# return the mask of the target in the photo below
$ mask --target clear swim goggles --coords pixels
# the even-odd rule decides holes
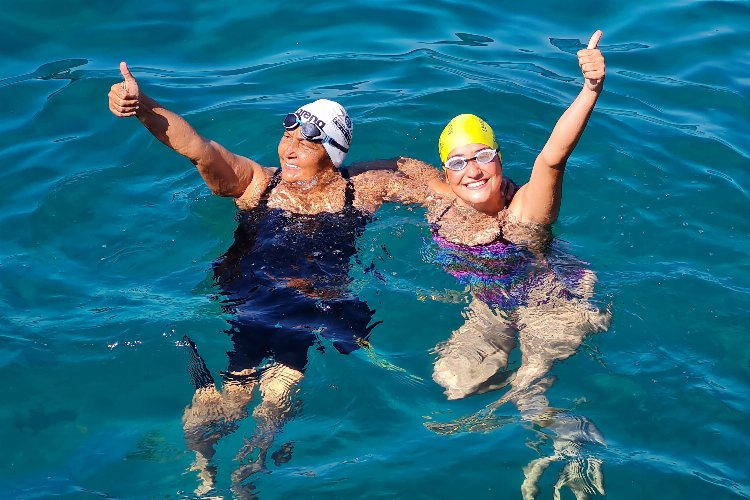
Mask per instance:
[[[302,136],[307,140],[318,143],[325,144],[330,144],[345,153],[348,153],[348,149],[323,132],[323,131],[317,124],[310,122],[303,122],[296,113],[289,113],[285,118],[283,123],[286,130],[290,131],[294,130],[298,127],[300,127]]]
[[[466,158],[462,156],[454,156],[447,159],[442,165],[447,169],[455,171],[461,171],[467,166],[470,161],[475,160],[478,164],[485,165],[490,163],[497,156],[497,150],[490,148],[479,150],[473,158]]]

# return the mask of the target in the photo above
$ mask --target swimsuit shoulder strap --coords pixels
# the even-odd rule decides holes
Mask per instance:
[[[455,199],[448,204],[446,208],[442,211],[435,221],[434,224],[438,224],[450,209],[455,201]]]
[[[274,172],[259,201],[258,206],[264,206],[266,205],[271,192],[281,181],[281,167]]]
[[[351,179],[349,171],[345,168],[339,168],[340,172],[342,176],[346,181],[345,200],[345,210],[349,210],[353,208],[354,199],[355,195],[355,189]]]

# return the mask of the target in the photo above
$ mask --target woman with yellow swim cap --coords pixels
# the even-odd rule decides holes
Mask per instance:
[[[478,276],[477,283],[498,277],[524,274],[518,248],[532,250],[538,263],[545,263],[544,251],[552,238],[548,227],[557,219],[562,195],[562,181],[566,163],[583,132],[603,87],[605,64],[602,54],[596,47],[603,33],[596,31],[590,40],[587,48],[578,52],[578,59],[585,81],[580,93],[559,119],[545,145],[536,159],[529,179],[509,201],[504,192],[502,159],[494,132],[486,122],[475,115],[463,114],[451,119],[440,136],[438,147],[444,172],[442,177],[426,181],[433,193],[425,204],[436,241],[446,253],[454,252],[456,258],[446,257],[450,274],[467,276],[478,271],[463,265],[483,259],[513,264],[495,272]],[[555,277],[555,273],[548,269],[524,287],[510,286],[494,296],[473,290],[474,299],[466,314],[467,322],[436,350],[438,354],[433,377],[445,390],[447,396],[453,399],[488,390],[497,373],[507,367],[508,352],[515,346],[515,328],[493,311],[493,306],[505,310],[508,302],[515,303],[513,323],[519,326],[523,361],[504,400],[513,400],[519,405],[525,391],[542,379],[555,361],[572,355],[586,334],[608,328],[610,317],[608,311],[598,311],[586,301],[592,296],[595,277],[588,268],[581,271],[572,289]],[[412,159],[399,159],[399,168],[411,177],[424,176],[425,164]],[[514,300],[516,292],[525,294],[520,300]],[[464,267],[450,269],[450,264]]]
[[[458,399],[511,384],[504,396],[474,415],[446,423],[430,422],[425,425],[436,432],[450,434],[468,426],[492,425],[493,411],[506,402],[514,402],[523,418],[552,429],[554,437],[569,422],[587,422],[566,435],[564,443],[577,447],[581,441],[604,442],[599,432],[589,419],[567,415],[550,407],[545,394],[554,379],[547,375],[555,362],[574,355],[586,335],[609,328],[611,311],[598,309],[591,301],[597,276],[576,258],[554,249],[547,251],[551,241],[550,225],[558,218],[562,194],[562,181],[566,163],[581,136],[601,92],[605,74],[604,58],[596,47],[602,33],[598,30],[591,38],[587,48],[578,52],[578,61],[585,79],[582,90],[558,121],[535,162],[528,182],[510,196],[506,193],[502,159],[493,129],[480,117],[465,113],[452,119],[440,135],[438,147],[443,170],[441,178],[427,180],[425,164],[411,159],[400,159],[399,168],[409,176],[424,179],[433,193],[425,203],[436,243],[434,261],[471,288],[471,301],[463,312],[465,322],[435,348],[434,378],[449,399]],[[523,492],[534,491],[544,468],[531,463],[524,470]],[[599,462],[589,462],[590,487],[604,493]],[[518,342],[522,360],[515,373],[508,373],[508,357]],[[571,488],[575,491],[575,477],[568,474]],[[558,485],[567,484],[562,473]]]
[[[602,35],[602,31],[596,31],[590,40],[587,48],[578,52],[578,62],[586,81],[578,96],[559,119],[548,140],[535,161],[529,181],[519,188],[508,204],[504,192],[502,159],[494,132],[484,120],[472,114],[462,114],[455,117],[446,125],[439,138],[438,148],[444,172],[442,177],[427,180],[428,187],[439,196],[430,198],[426,204],[430,221],[437,226],[438,233],[456,243],[475,245],[488,243],[501,236],[500,225],[489,222],[502,214],[516,223],[549,225],[557,219],[561,203],[563,174],[567,161],[583,132],[603,87],[605,72],[605,59],[596,47]],[[400,170],[413,177],[424,177],[425,164],[414,159],[404,158],[398,161]],[[494,234],[488,224],[496,226]]]

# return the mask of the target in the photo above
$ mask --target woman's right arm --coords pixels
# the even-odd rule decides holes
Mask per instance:
[[[147,129],[160,141],[178,153],[188,158],[196,167],[207,185],[215,195],[239,198],[252,183],[254,177],[263,178],[262,167],[257,163],[247,158],[232,153],[218,143],[203,137],[183,118],[161,106],[158,102],[141,93],[137,82],[130,72],[126,63],[122,62],[119,67],[125,81],[113,85],[109,93],[109,106],[112,113],[120,117],[136,116]]]

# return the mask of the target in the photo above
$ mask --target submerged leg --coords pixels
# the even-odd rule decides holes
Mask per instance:
[[[544,472],[556,459],[555,457],[541,457],[531,461],[528,465],[523,468],[524,480],[521,487],[522,496],[523,500],[531,500],[535,499],[539,492],[538,483]]]
[[[588,334],[608,328],[611,318],[609,311],[599,311],[587,301],[565,294],[560,283],[551,274],[544,279],[530,297],[529,304],[517,310],[522,362],[506,398],[512,400],[522,413],[523,418],[551,431],[554,447],[554,455],[533,460],[524,470],[525,480],[521,488],[525,499],[535,498],[538,491],[537,484],[543,471],[553,461],[565,462],[554,489],[553,498],[559,499],[563,488],[568,487],[578,500],[588,499],[590,495],[605,494],[600,459],[585,456],[585,447],[604,444],[604,438],[594,424],[587,418],[550,408],[545,394],[554,379],[546,375],[556,361],[566,359],[575,353]]]
[[[611,319],[611,313],[607,310],[602,311],[596,308],[586,300],[572,296],[552,272],[541,278],[530,293],[527,305],[517,308],[515,315],[519,330],[520,346],[522,362],[512,383],[512,388],[508,396],[518,404],[524,397],[524,393],[544,379],[555,362],[566,359],[575,353],[587,335],[594,332],[608,329]]]
[[[237,426],[235,422],[247,414],[245,408],[251,399],[253,387],[252,370],[245,373],[237,373],[237,379],[246,382],[226,382],[221,394],[217,389],[215,383],[204,361],[198,353],[194,343],[187,338],[190,358],[190,370],[196,390],[189,406],[185,408],[182,420],[187,447],[195,452],[196,458],[190,469],[197,472],[201,483],[194,493],[202,495],[207,493],[215,487],[216,468],[211,462],[215,452],[214,446],[221,437],[234,431]]]
[[[220,438],[233,432],[237,427],[236,421],[247,415],[246,407],[252,398],[252,394],[254,382],[239,383],[235,382],[227,382],[221,394],[217,391],[214,385],[196,390],[190,406],[186,407],[183,417],[183,428],[187,446],[196,453],[196,459],[190,470],[197,471],[201,480],[201,486],[196,490],[196,494],[204,494],[212,489],[215,485],[216,467],[210,463],[215,453],[214,447]]]
[[[250,457],[249,461],[238,466],[232,474],[233,491],[239,496],[246,495],[254,489],[252,485],[243,484],[247,478],[253,474],[264,469],[267,453],[273,443],[275,435],[292,415],[295,408],[293,396],[296,388],[303,377],[303,372],[282,364],[276,364],[262,372],[259,384],[262,399],[253,411],[256,427],[252,437],[239,452],[236,459],[241,462]]]
[[[182,419],[184,434],[188,448],[194,451],[196,456],[190,470],[198,472],[201,484],[194,492],[199,495],[205,494],[215,486],[216,468],[210,462],[215,452],[213,446],[218,437],[214,440],[207,436],[206,423],[214,420],[216,415],[214,408],[220,405],[221,397],[216,389],[214,380],[203,359],[198,352],[194,342],[186,335],[183,339],[189,358],[189,370],[195,389],[191,404],[185,409]]]
[[[571,460],[567,462],[560,474],[557,482],[554,488],[554,498],[558,500],[561,498],[561,491],[563,487],[568,487],[575,496],[577,500],[588,500],[591,495],[604,495],[603,476],[601,472],[601,460],[590,457],[586,459],[580,458],[576,460]]]
[[[433,379],[444,388],[448,399],[459,399],[473,394],[486,392],[501,387],[507,383],[508,373],[502,373],[507,367],[509,354],[516,345],[515,332],[506,318],[476,298],[467,309],[465,322],[458,330],[454,331],[450,338],[435,348],[438,358],[434,364]]]

